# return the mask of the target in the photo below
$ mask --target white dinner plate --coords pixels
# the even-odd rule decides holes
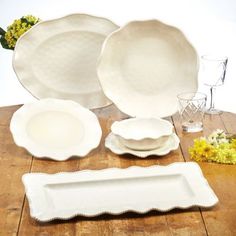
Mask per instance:
[[[155,149],[149,150],[141,150],[143,151],[138,150],[134,150],[129,148],[120,142],[119,138],[115,135],[112,133],[110,133],[106,138],[105,142],[105,146],[109,149],[114,153],[119,155],[126,154],[131,154],[138,157],[143,158],[145,158],[152,155],[160,156],[167,155],[170,151],[175,150],[179,147],[179,141],[180,143],[178,136],[174,133],[171,135],[170,135],[168,139],[163,146]]]
[[[149,20],[147,21],[138,21],[130,22],[122,28],[114,32],[105,40],[97,69],[99,78],[105,94],[109,99],[113,101],[122,112],[134,117],[164,117],[172,115],[177,111],[178,105],[177,94],[191,91],[193,92],[197,90],[198,58],[196,51],[180,30],[156,20]]]
[[[18,40],[14,51],[13,62],[13,66],[17,76],[22,85],[33,95],[39,99],[51,97],[56,98],[73,100],[88,108],[96,108],[105,106],[111,103],[105,96],[99,83],[97,76],[96,68],[97,60],[101,50],[102,45],[106,37],[119,27],[107,19],[83,14],[73,14],[58,19],[43,21],[35,25]]]
[[[41,221],[49,221],[55,219],[69,219],[78,215],[90,217],[105,213],[116,214],[121,214],[128,211],[133,211],[139,213],[145,213],[151,210],[168,211],[174,208],[187,208],[195,206],[207,207],[211,207],[217,203],[218,199],[204,177],[198,164],[192,162],[186,163],[181,162],[165,166],[161,166],[139,167],[135,166],[124,169],[113,168],[100,170],[87,170],[75,172],[51,174],[35,173],[24,174],[22,178],[29,204],[31,217]]]
[[[98,146],[100,142],[102,134],[101,128],[98,120],[95,114],[73,101],[54,99],[43,99],[33,103],[24,105],[15,112],[11,120],[10,127],[15,143],[19,146],[23,147],[36,157],[41,158],[47,157],[59,161],[65,160],[72,156],[77,156],[82,157],[87,155],[90,151]]]

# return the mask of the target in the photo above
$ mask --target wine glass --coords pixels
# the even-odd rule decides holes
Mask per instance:
[[[203,84],[210,87],[210,106],[205,112],[208,114],[219,114],[222,112],[219,110],[215,109],[215,104],[214,100],[216,87],[221,86],[224,84],[228,59],[226,56],[222,57],[215,57],[207,55],[204,55],[201,57],[202,73]]]

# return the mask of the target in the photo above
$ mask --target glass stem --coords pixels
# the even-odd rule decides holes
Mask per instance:
[[[210,90],[210,108],[208,109],[212,110],[215,109],[214,95],[215,93],[215,87],[211,87]]]

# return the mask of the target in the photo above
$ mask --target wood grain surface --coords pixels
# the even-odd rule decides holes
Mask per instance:
[[[94,110],[98,117],[103,131],[102,141],[97,149],[91,152],[88,156],[81,159],[77,158],[72,158],[63,162],[58,162],[50,160],[33,158],[26,150],[15,145],[9,130],[9,123],[12,115],[20,106],[13,106],[0,108],[0,222],[0,236],[15,235],[29,236],[36,235],[44,236],[59,235],[67,236],[74,235],[118,235],[116,236],[128,235],[214,235],[212,236],[236,235],[236,226],[235,222],[236,216],[236,166],[210,163],[199,163],[204,175],[215,192],[219,199],[219,203],[214,207],[210,209],[203,209],[196,207],[184,210],[178,209],[163,213],[162,212],[152,211],[142,215],[130,212],[120,215],[113,216],[107,214],[91,218],[81,217],[76,217],[68,221],[57,220],[46,223],[40,223],[30,217],[28,202],[26,198],[21,178],[24,173],[35,172],[54,173],[62,171],[76,171],[86,169],[102,169],[112,167],[126,168],[135,165],[140,166],[163,165],[167,165],[174,162],[190,161],[188,150],[189,146],[193,144],[193,139],[200,136],[208,134],[216,128],[220,128],[232,133],[236,133],[236,114],[224,113],[221,115],[205,116],[203,132],[192,134],[183,133],[180,125],[178,115],[168,118],[174,124],[175,130],[181,141],[179,149],[161,157],[152,156],[145,159],[140,159],[131,155],[125,155],[119,156],[106,149],[103,142],[110,131],[110,127],[113,121],[128,118],[123,114],[114,106],[110,106],[100,109]]]

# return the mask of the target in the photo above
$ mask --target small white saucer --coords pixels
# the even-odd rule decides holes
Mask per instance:
[[[151,150],[146,151],[139,151],[130,149],[119,142],[118,138],[112,133],[110,133],[106,138],[105,142],[105,146],[109,149],[114,153],[119,155],[126,154],[131,154],[138,157],[142,158],[146,158],[148,156],[153,155],[162,156],[168,154],[170,151],[175,150],[178,148],[180,140],[179,140],[178,136],[174,133],[171,135],[165,144],[165,145],[159,148]]]

